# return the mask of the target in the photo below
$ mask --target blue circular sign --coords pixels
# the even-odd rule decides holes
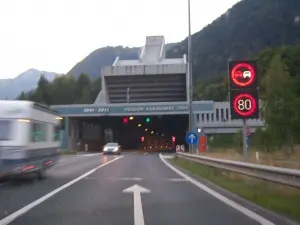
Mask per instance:
[[[189,144],[196,144],[198,141],[198,134],[194,132],[191,132],[187,134],[186,137],[186,142]]]

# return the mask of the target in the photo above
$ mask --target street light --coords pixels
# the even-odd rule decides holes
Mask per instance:
[[[192,70],[192,46],[191,27],[191,13],[190,11],[191,7],[190,0],[188,0],[188,64],[189,90],[189,132],[193,132],[193,111],[192,106],[193,90],[192,79],[193,81]],[[189,153],[192,153],[193,151],[193,145],[189,145]]]

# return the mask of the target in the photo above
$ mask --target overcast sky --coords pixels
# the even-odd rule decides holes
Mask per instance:
[[[182,41],[187,35],[187,0],[0,0],[0,78],[14,77],[30,68],[61,73],[66,73],[78,62],[95,49],[109,45],[139,46],[143,45],[147,35],[164,35],[167,43]],[[237,2],[239,0],[191,0],[192,33],[197,32],[204,26],[210,23]]]

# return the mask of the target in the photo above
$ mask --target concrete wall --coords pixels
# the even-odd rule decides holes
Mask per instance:
[[[80,120],[70,119],[69,124],[69,131],[67,132],[69,137],[68,140],[68,149],[80,151],[85,151],[85,144],[89,145],[88,146],[88,151],[100,151],[102,148],[104,142],[102,129],[99,124],[94,124],[81,121]]]
[[[197,118],[198,126],[199,128],[203,128],[206,133],[235,133],[239,131],[241,129],[242,125],[242,120],[231,120],[230,115],[230,103],[228,102],[215,102],[214,105],[214,112],[212,113],[203,113],[197,114]],[[264,121],[261,119],[248,119],[247,121],[247,125],[252,128],[253,128],[252,131],[255,132],[255,128],[262,127],[264,126]]]
[[[119,66],[106,66],[102,67],[101,72],[102,76],[119,76],[138,75],[149,75],[170,74],[186,74],[187,72],[187,68],[186,64],[153,64],[151,65],[139,65]]]

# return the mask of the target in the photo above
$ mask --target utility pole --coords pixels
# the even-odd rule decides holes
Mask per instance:
[[[192,45],[191,26],[191,7],[190,0],[188,0],[188,64],[189,90],[189,132],[193,132],[193,121],[194,123],[193,114],[193,103],[192,105],[193,97],[193,85],[192,66]],[[194,149],[194,147],[191,143],[189,146],[189,153],[193,153]]]

